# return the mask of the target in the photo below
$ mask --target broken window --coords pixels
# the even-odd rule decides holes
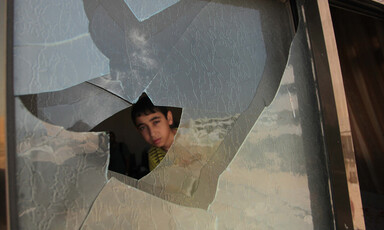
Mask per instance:
[[[222,0],[216,1],[176,0],[172,1],[90,0],[79,1],[39,0],[28,1],[16,0],[15,5],[15,93],[17,98],[18,200],[20,227],[31,226],[41,229],[60,228],[108,229],[113,228],[211,229],[215,228],[288,228],[303,229],[332,227],[328,189],[316,189],[316,185],[328,188],[328,177],[325,165],[319,114],[314,81],[304,22],[300,22],[295,38],[289,2],[264,0],[248,1]],[[115,114],[131,106],[144,91],[156,105],[182,108],[183,112],[175,141],[161,163],[150,173],[139,180],[127,176],[110,173],[107,178],[108,142],[106,134],[88,132]]]

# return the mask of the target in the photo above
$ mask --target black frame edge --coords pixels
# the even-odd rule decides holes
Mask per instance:
[[[305,10],[306,20],[311,48],[318,91],[322,117],[326,155],[328,162],[328,166],[333,207],[335,228],[338,229],[354,229],[352,213],[350,204],[349,193],[345,168],[343,152],[341,142],[341,138],[336,107],[330,70],[325,41],[320,14],[320,10],[317,1],[307,0],[305,3]]]

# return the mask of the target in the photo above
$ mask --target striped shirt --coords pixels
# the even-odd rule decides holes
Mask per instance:
[[[166,153],[162,148],[156,147],[151,147],[149,151],[148,152],[148,156],[149,168],[151,172],[160,162],[164,157],[166,154]]]

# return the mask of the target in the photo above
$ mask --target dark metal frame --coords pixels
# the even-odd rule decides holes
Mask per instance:
[[[6,89],[7,97],[7,110],[6,114],[7,118],[7,135],[8,167],[8,185],[9,193],[8,197],[9,211],[10,215],[9,218],[10,222],[9,223],[10,229],[18,229],[17,195],[16,174],[16,140],[15,105],[14,91],[13,76],[13,42],[14,6],[14,1],[7,1],[7,66],[7,91]]]
[[[326,48],[319,8],[317,1],[311,0],[307,0],[304,7],[306,16],[309,39],[311,46],[312,56],[314,64],[316,81],[317,81],[323,126],[325,147],[328,161],[328,167],[331,185],[331,193],[333,206],[335,229],[353,229],[352,211],[351,211],[346,173],[345,168],[338,120],[336,108],[336,104],[334,96],[328,57],[327,58]]]
[[[320,14],[319,6],[316,0],[307,0],[305,5],[308,33],[311,46],[312,56],[314,63],[316,80],[317,80],[323,124],[324,138],[330,178],[334,217],[335,229],[354,229],[353,223],[352,210],[350,204],[349,194],[341,139],[335,100],[328,57],[327,56],[326,47]],[[384,21],[384,5],[370,0],[329,0],[330,6],[342,8],[350,11],[379,19]]]
[[[6,191],[5,196],[7,207],[1,207],[4,212],[1,218],[6,220],[6,229],[18,229],[17,214],[17,205],[16,201],[17,196],[16,183],[16,167],[15,130],[14,96],[13,89],[13,17],[13,8],[14,4],[13,1],[3,0],[1,3],[2,6],[0,14],[3,19],[7,19],[1,29],[3,35],[6,34],[6,43],[4,49],[5,50],[6,72],[5,76],[0,76],[1,78],[5,78],[6,83],[5,87],[6,91],[2,93],[1,97],[5,96],[6,101],[5,105],[6,113],[5,111],[6,125],[6,150],[5,148],[6,159],[5,178],[0,178],[3,180],[1,185]]]

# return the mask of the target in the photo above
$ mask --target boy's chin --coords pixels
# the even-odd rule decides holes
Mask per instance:
[[[154,143],[151,145],[159,148],[162,148],[164,146],[160,143]]]

